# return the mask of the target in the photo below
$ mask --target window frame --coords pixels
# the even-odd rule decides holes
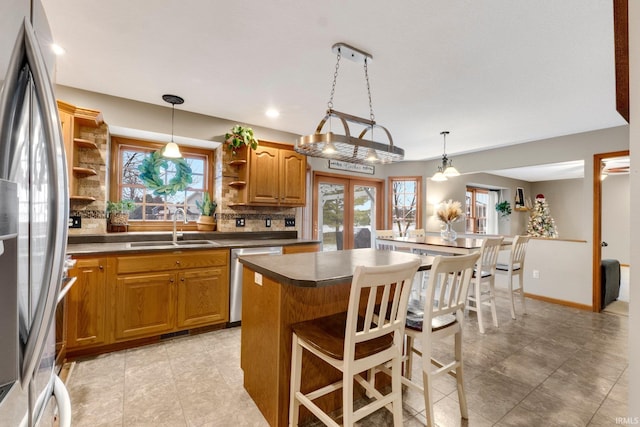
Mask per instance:
[[[476,205],[477,193],[487,194],[487,196],[492,189],[469,186],[466,186],[465,191],[465,201],[466,199],[466,194],[471,193],[470,209],[470,213],[468,216],[466,211],[465,214],[466,220],[465,229],[465,233],[478,234],[486,234],[486,224],[484,233],[479,231],[478,230],[478,218],[484,218],[486,223],[488,219],[485,215],[485,217],[478,217],[476,213]],[[472,230],[469,229],[469,224],[473,225],[472,226]],[[487,205],[487,209],[489,208]]]
[[[415,182],[416,189],[415,192],[416,196],[415,211],[415,229],[419,229],[423,228],[422,205],[423,205],[422,194],[422,176],[391,176],[387,178],[388,187],[387,208],[387,228],[394,230],[395,225],[393,221],[395,205],[394,204],[394,182],[407,181]]]
[[[109,200],[120,200],[120,195],[122,172],[122,168],[120,152],[122,146],[138,148],[155,151],[163,148],[166,144],[146,140],[116,136],[111,135],[110,160],[111,166],[109,177]],[[204,176],[203,181],[203,190],[210,193],[214,198],[214,165],[215,157],[214,150],[200,148],[181,145],[180,149],[184,156],[189,154],[206,157],[206,164],[203,171]],[[129,220],[128,231],[132,232],[139,231],[163,231],[172,230],[173,226],[173,221],[169,220],[155,221],[137,220]],[[185,225],[181,220],[181,229],[185,231],[197,231],[197,226],[196,221],[190,221]]]

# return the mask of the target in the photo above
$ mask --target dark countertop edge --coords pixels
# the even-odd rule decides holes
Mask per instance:
[[[254,271],[263,275],[281,284],[299,287],[308,287],[313,288],[329,286],[351,282],[353,276],[351,275],[336,277],[328,279],[314,280],[298,279],[294,279],[271,270],[251,262],[251,256],[243,256],[238,258],[240,263],[250,268]],[[430,270],[435,257],[426,255],[417,255],[429,263],[426,265],[422,264],[418,269],[419,273],[423,271]]]
[[[291,246],[321,243],[319,240],[311,240],[292,238],[245,240],[234,239],[216,240],[210,240],[215,244],[207,245],[188,246],[176,247],[140,247],[130,248],[125,245],[133,241],[154,241],[153,239],[143,238],[145,239],[127,240],[122,242],[106,243],[86,243],[68,244],[66,250],[66,255],[79,256],[117,254],[134,254],[154,252],[174,252],[198,250],[213,250],[218,249],[227,250],[236,248],[253,247],[282,246]],[[188,239],[191,240],[199,240],[197,239]],[[201,239],[202,240],[209,240],[211,239]]]
[[[97,234],[83,234],[69,235],[67,240],[69,244],[100,243],[118,243],[136,241],[156,241],[171,240],[172,235],[171,231],[159,231],[155,232],[132,232]],[[269,231],[247,232],[204,232],[186,231],[182,232],[183,240],[209,240],[213,241],[224,240],[249,240],[288,239],[298,239],[298,233],[295,231]]]
[[[240,258],[240,262],[254,271],[263,275],[281,284],[299,287],[304,287],[315,288],[329,286],[351,282],[352,276],[332,278],[333,279],[315,280],[310,280],[292,279],[273,271],[257,265],[253,263],[246,258]]]

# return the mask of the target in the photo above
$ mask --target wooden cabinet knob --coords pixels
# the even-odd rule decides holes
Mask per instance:
[[[99,269],[102,270],[104,269],[103,265],[99,265]]]
[[[173,283],[174,281],[174,280],[172,277],[170,280],[170,283]]]

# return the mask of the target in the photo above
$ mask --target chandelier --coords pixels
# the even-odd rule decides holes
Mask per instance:
[[[326,114],[317,126],[315,133],[301,137],[297,140],[294,148],[296,152],[312,157],[316,157],[340,160],[358,164],[387,163],[403,160],[404,156],[404,150],[393,145],[393,141],[390,133],[386,128],[376,123],[372,105],[368,71],[368,62],[373,58],[370,54],[343,43],[335,43],[331,50],[336,53],[337,58],[330,97],[328,102]],[[359,117],[333,110],[333,100],[340,62],[342,55],[354,61],[363,63],[370,111],[369,119]],[[331,118],[337,119],[342,125],[345,134],[336,134],[331,131]],[[378,133],[386,136],[388,143],[374,141],[374,129],[379,129]],[[360,130],[353,133],[350,124],[358,125]],[[328,120],[330,130],[325,133],[321,133]]]
[[[447,157],[446,150],[446,136],[451,132],[447,131],[442,131],[440,135],[443,135],[444,143],[443,153],[442,160],[442,165],[438,167],[436,172],[431,178],[432,181],[446,181],[450,177],[460,176],[460,174],[455,167],[452,166],[452,161]]]

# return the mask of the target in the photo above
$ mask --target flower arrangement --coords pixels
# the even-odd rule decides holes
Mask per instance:
[[[442,202],[439,208],[436,213],[437,216],[442,222],[447,223],[455,222],[457,220],[462,216],[462,207],[460,201],[452,201],[450,198],[448,201]]]

